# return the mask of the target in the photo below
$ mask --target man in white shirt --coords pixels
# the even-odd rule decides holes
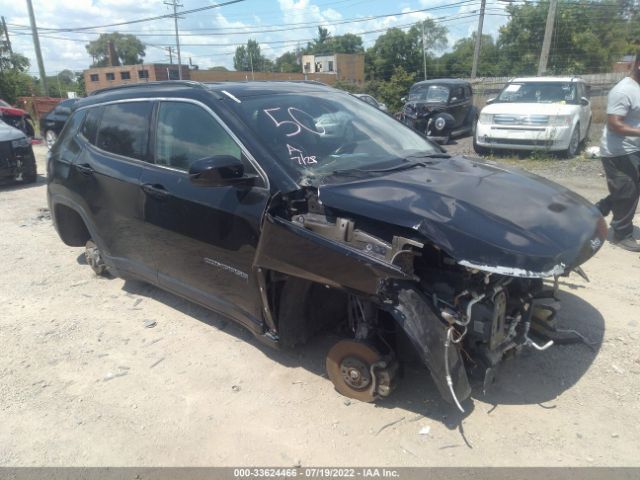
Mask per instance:
[[[638,204],[640,193],[640,50],[635,57],[630,76],[624,78],[608,93],[607,118],[602,137],[600,151],[610,194],[596,204],[604,216],[611,211],[613,215],[610,226],[613,231],[613,243],[629,251],[640,252],[640,245],[633,237],[633,220]]]

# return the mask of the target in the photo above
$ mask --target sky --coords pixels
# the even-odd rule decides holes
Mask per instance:
[[[377,37],[390,27],[408,28],[422,19],[430,17],[448,29],[448,50],[459,39],[467,37],[477,29],[480,0],[243,0],[236,3],[180,16],[179,23],[182,63],[190,62],[204,69],[215,66],[233,67],[233,55],[236,47],[251,38],[259,41],[262,52],[268,57],[274,59],[286,51],[301,47],[316,36],[318,24],[326,27],[333,36],[348,33],[361,34],[366,49],[373,45]],[[173,9],[162,0],[33,0],[46,74],[53,75],[65,69],[80,70],[88,68],[92,61],[84,46],[101,33],[117,31],[136,35],[147,45],[145,63],[169,63],[167,47],[176,45],[173,17],[114,27],[95,28],[78,32],[44,30],[93,27],[170,14]],[[26,0],[0,0],[0,14],[5,17],[14,51],[27,55],[31,62],[30,72],[37,76],[37,67],[31,34]],[[497,37],[498,28],[508,20],[504,13],[505,1],[488,0],[483,32]],[[181,11],[222,4],[229,0],[182,0]]]

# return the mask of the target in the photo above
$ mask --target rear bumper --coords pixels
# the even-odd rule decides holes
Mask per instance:
[[[573,130],[573,126],[518,127],[484,124],[477,123],[476,132],[476,144],[482,147],[497,149],[530,150],[537,150],[558,151],[568,149]]]

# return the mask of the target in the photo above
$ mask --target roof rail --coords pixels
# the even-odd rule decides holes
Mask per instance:
[[[178,85],[183,86],[188,86],[196,88],[205,88],[202,83],[190,80],[165,80],[163,81],[141,82],[125,84],[103,88],[90,92],[87,96],[91,96],[109,91],[131,88],[141,88],[149,86],[174,86]]]

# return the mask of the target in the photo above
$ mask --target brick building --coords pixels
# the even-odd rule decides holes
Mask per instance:
[[[96,90],[124,84],[168,80],[178,80],[179,76],[178,65],[172,64],[137,64],[133,65],[116,66],[92,68],[84,71],[85,86],[87,94]],[[187,65],[182,65],[182,76],[184,80],[190,79],[190,71]]]
[[[336,80],[349,82],[360,85],[364,83],[365,77],[364,69],[365,63],[365,54],[340,54],[319,55],[302,55],[302,71],[306,74],[317,74],[321,73],[335,76]]]

